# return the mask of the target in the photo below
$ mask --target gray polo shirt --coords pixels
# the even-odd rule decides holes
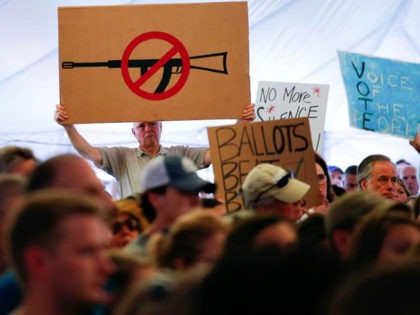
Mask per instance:
[[[119,187],[120,198],[124,198],[139,192],[139,180],[141,172],[146,164],[153,158],[148,155],[139,148],[117,147],[98,147],[102,155],[103,164],[98,166],[117,180]],[[199,169],[206,167],[204,163],[205,154],[208,149],[207,147],[195,147],[181,146],[161,147],[158,155],[167,155],[171,154],[185,156],[193,160]]]

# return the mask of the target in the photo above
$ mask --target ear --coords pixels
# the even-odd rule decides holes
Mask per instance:
[[[134,128],[131,128],[131,129],[133,136],[136,136]]]
[[[24,251],[23,255],[24,265],[26,269],[28,276],[34,279],[44,279],[47,270],[49,255],[46,249],[36,246],[31,246]]]
[[[157,208],[159,205],[162,199],[162,196],[156,193],[151,192],[147,192],[147,197],[149,201],[150,204],[155,208]]]
[[[367,179],[362,179],[360,182],[361,191],[362,190],[367,190],[367,185],[368,187],[367,183]]]

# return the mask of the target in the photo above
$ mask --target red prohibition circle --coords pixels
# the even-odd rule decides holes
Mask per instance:
[[[167,33],[154,31],[155,32],[148,32],[140,35],[131,41],[124,52],[121,61],[121,67],[122,75],[127,86],[137,95],[143,98],[151,100],[163,100],[171,97],[180,91],[187,81],[190,69],[190,61],[188,53],[183,44],[175,37]],[[132,80],[129,71],[128,62],[133,51],[138,45],[148,40],[164,40],[171,44],[172,48],[167,52],[149,69],[137,80]],[[180,54],[182,65],[182,70],[178,81],[169,90],[159,93],[153,93],[142,90],[141,86],[171,59],[171,58],[178,53]]]

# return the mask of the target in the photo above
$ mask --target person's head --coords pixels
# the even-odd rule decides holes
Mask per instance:
[[[344,189],[347,191],[353,191],[357,190],[358,185],[357,182],[356,173],[357,175],[357,165],[352,165],[348,167],[347,167],[345,171],[344,180]]]
[[[360,190],[371,191],[390,199],[395,199],[395,184],[398,176],[397,175],[396,167],[388,157],[380,154],[374,154],[376,155],[371,155],[362,160],[357,169],[357,179]]]
[[[330,299],[331,303],[329,311],[327,314],[332,315],[381,315],[398,314],[413,315],[417,314],[420,307],[420,299],[418,299],[418,293],[420,290],[420,269],[418,261],[390,269],[386,268],[370,269],[354,274],[343,282],[336,288],[334,296]]]
[[[291,220],[295,221],[301,217],[303,213],[302,206],[304,196],[311,187],[305,183],[293,178],[293,174],[278,166],[272,164],[262,163],[253,168],[247,176],[242,186],[242,194],[246,208],[255,210],[260,213],[276,214]]]
[[[115,310],[111,315],[137,315],[141,314],[154,315],[165,315],[169,314],[176,315],[183,315],[194,314],[193,309],[193,300],[196,295],[196,287],[202,280],[204,273],[199,273],[195,270],[171,274],[160,272],[149,278],[144,281],[139,281],[129,288],[128,292],[122,297],[120,302],[115,306]]]
[[[315,151],[315,161],[316,173],[318,181],[318,186],[319,192],[321,199],[327,199],[331,203],[334,199],[334,194],[332,188],[332,183],[329,175],[328,168],[326,161],[317,153]]]
[[[292,249],[286,252],[277,246],[266,246],[245,253],[238,259],[225,260],[220,262],[204,279],[201,283],[196,298],[196,310],[193,314],[212,315],[216,314],[231,315],[244,314],[251,315],[270,314],[310,314],[314,315],[323,314],[322,307],[324,301],[329,299],[328,293],[332,288],[340,270],[338,261],[324,252],[307,250]]]
[[[336,185],[340,187],[343,187],[343,182],[344,178],[343,177],[344,173],[343,171],[340,167],[336,166],[329,166],[328,169],[331,180],[332,185]]]
[[[106,207],[106,211],[111,215],[115,215],[115,205],[110,197],[107,193],[103,184],[96,175],[88,163],[82,158],[76,155],[70,154],[63,154],[51,158],[41,163],[34,171],[29,179],[28,188],[27,187],[28,192],[36,191],[36,190],[48,188],[60,188],[75,191],[82,194],[96,197],[104,203]]]
[[[118,213],[115,219],[112,223],[112,230],[113,236],[111,242],[111,246],[116,247],[124,247],[140,234],[144,230],[149,226],[149,223],[142,213],[142,210],[139,205],[139,201],[133,197],[129,197],[115,201],[116,208]]]
[[[325,215],[316,213],[310,215],[305,219],[301,221],[297,224],[298,242],[298,247],[305,249],[313,249],[328,250],[328,242],[326,233],[325,228]]]
[[[349,192],[339,197],[332,203],[328,212],[325,218],[325,228],[331,250],[337,254],[343,259],[347,258],[354,228],[363,216],[371,211],[379,204],[387,202],[387,200],[371,192],[359,191],[355,192]]]
[[[295,227],[290,221],[275,215],[255,213],[257,214],[249,216],[240,219],[234,223],[232,229],[229,234],[227,239],[222,257],[223,260],[240,259],[259,248],[269,246],[275,246],[286,252],[297,243],[297,233]]]
[[[0,174],[0,274],[6,267],[3,245],[4,245],[4,236],[6,225],[7,219],[13,210],[23,197],[25,189],[26,183],[26,178],[21,175],[15,174],[10,174],[6,173],[4,174]]]
[[[394,266],[405,261],[409,252],[416,246],[420,245],[420,226],[411,219],[410,210],[408,206],[403,204],[391,204],[389,205],[380,205],[371,212],[361,219],[360,224],[356,227],[350,250],[349,261],[356,267],[371,265],[384,266]]]
[[[400,170],[404,167],[408,165],[410,165],[412,164],[404,159],[400,159],[396,161],[395,164],[397,168],[398,174],[400,174]]]
[[[155,244],[154,252],[158,266],[178,270],[184,270],[192,267],[201,266],[213,266],[220,257],[229,229],[227,224],[217,214],[200,209],[190,212],[179,217],[171,227],[168,233],[164,236],[161,235]]]
[[[0,173],[4,172],[9,173],[16,173],[20,174],[24,176],[29,176],[32,172],[38,163],[38,161],[30,149],[14,146],[7,146],[0,149]]]
[[[399,178],[398,177],[395,185],[396,189],[396,194],[394,200],[395,200],[402,203],[406,203],[410,194],[410,193],[403,180]]]
[[[417,195],[417,194],[419,190],[419,185],[417,173],[417,169],[415,166],[411,165],[406,165],[400,168],[399,171],[399,177],[403,180],[409,191],[409,195]]]
[[[28,195],[11,217],[6,243],[9,258],[12,265],[23,285],[28,296],[35,291],[41,292],[50,303],[67,307],[86,306],[98,303],[108,302],[109,296],[104,290],[103,286],[109,275],[113,270],[113,266],[106,256],[106,250],[110,240],[108,227],[104,219],[104,209],[95,199],[65,190],[42,190]]]
[[[187,212],[200,205],[199,192],[214,193],[215,189],[215,184],[204,180],[197,175],[197,168],[193,161],[186,157],[182,157],[177,155],[161,155],[148,162],[144,169],[140,178],[140,192],[142,200],[141,204],[146,214],[151,217],[150,213],[155,213],[157,217],[153,220],[160,220],[160,223],[172,224],[177,217]]]
[[[151,121],[147,122],[133,122],[132,133],[137,140],[139,144],[141,149],[148,150],[152,148],[158,148],[160,145],[160,141],[162,129],[162,123],[159,121]]]
[[[107,314],[115,314],[115,309],[126,296],[131,292],[131,288],[137,284],[137,283],[146,281],[155,275],[158,270],[152,260],[147,258],[134,255],[118,248],[107,251],[107,253],[115,268],[107,283],[107,287],[112,287],[113,293],[113,297],[112,302],[107,311]]]

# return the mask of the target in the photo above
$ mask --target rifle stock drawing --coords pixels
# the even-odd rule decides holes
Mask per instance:
[[[155,91],[155,93],[160,93],[164,92],[170,81],[172,74],[180,74],[182,71],[182,60],[179,58],[172,58],[162,67],[164,68],[162,78],[158,86]],[[226,63],[227,52],[223,52],[219,53],[194,56],[189,58],[191,61],[196,60],[214,58],[221,58],[221,68],[217,69],[205,66],[200,66],[191,64],[189,68],[200,70],[225,74],[228,74]],[[70,69],[88,67],[98,67],[117,68],[121,68],[121,60],[110,60],[103,62],[78,62],[68,61],[62,62],[62,69]],[[158,59],[132,59],[128,61],[128,68],[140,68],[140,75],[144,75],[148,70],[150,68],[160,60]]]

